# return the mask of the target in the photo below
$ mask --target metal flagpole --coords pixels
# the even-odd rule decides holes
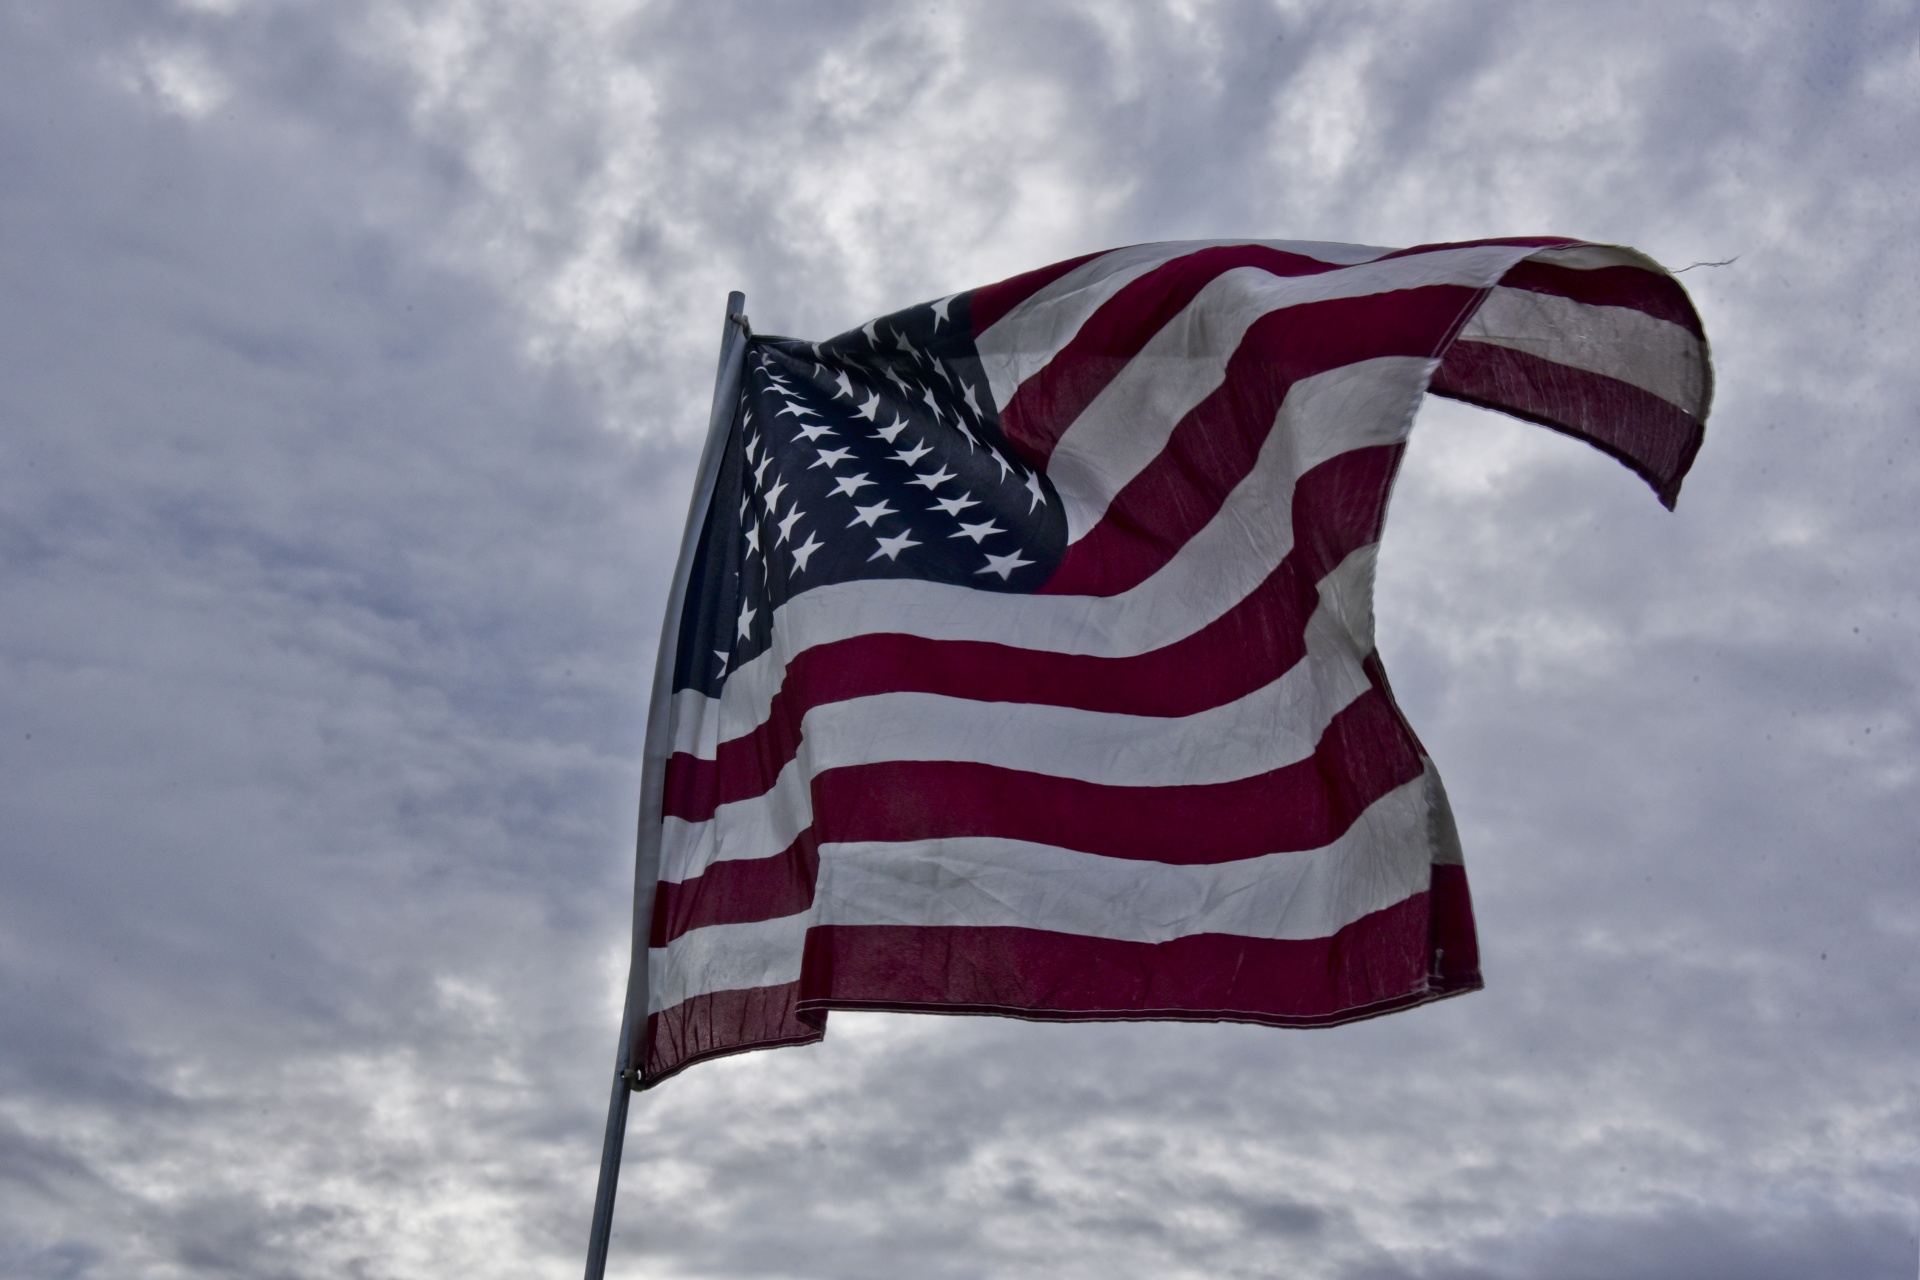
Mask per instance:
[[[685,531],[671,584],[657,655],[644,742],[633,924],[633,955],[618,1048],[585,1271],[586,1280],[603,1280],[624,1140],[630,1091],[639,1084],[639,1072],[630,1055],[637,1027],[644,1027],[648,1003],[647,945],[659,859],[665,765],[669,754],[668,717],[680,619],[700,530],[705,521],[738,396],[749,332],[742,292],[729,293],[707,439],[697,468]]]

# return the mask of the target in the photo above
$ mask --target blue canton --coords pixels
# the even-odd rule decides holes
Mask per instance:
[[[893,313],[823,343],[759,336],[749,343],[741,395],[696,556],[679,641],[674,686],[717,694],[729,673],[769,647],[774,611],[801,592],[833,583],[879,578],[913,578],[999,592],[1033,592],[1052,575],[1065,549],[1065,513],[1048,479],[1007,445],[971,335],[967,294]]]

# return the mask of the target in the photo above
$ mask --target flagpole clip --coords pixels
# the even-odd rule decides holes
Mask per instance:
[[[639,1091],[641,1087],[641,1074],[637,1068],[629,1067],[619,1072],[619,1078],[624,1081],[630,1091]]]
[[[734,313],[727,316],[728,321],[739,326],[744,336],[751,337],[753,333],[747,316],[743,313]]]

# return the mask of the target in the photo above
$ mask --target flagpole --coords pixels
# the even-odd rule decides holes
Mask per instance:
[[[744,293],[729,293],[708,432],[696,473],[689,511],[662,626],[644,741],[633,922],[633,952],[620,1032],[585,1271],[585,1280],[603,1280],[624,1141],[630,1092],[639,1084],[639,1070],[631,1055],[637,1030],[644,1030],[648,1001],[647,945],[659,859],[665,765],[669,753],[668,718],[680,620],[700,531],[704,524],[739,393],[749,329],[744,310]]]

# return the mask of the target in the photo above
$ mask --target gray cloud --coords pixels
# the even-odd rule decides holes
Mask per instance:
[[[1692,1280],[1769,1280],[1816,1275],[1903,1275],[1913,1262],[1913,1239],[1904,1225],[1892,1220],[1862,1221],[1789,1211],[1761,1221],[1694,1207],[1677,1206],[1654,1216],[1614,1220],[1577,1217],[1552,1223],[1537,1234],[1497,1244],[1482,1263],[1446,1263],[1433,1270],[1364,1267],[1353,1274],[1355,1280],[1502,1280],[1521,1277],[1561,1280],[1638,1280],[1683,1275]]]
[[[1401,699],[1449,778],[1473,873],[1490,989],[1429,1010],[1326,1033],[839,1015],[825,1045],[708,1065],[636,1101],[614,1274],[1470,1277],[1913,1275],[1920,1218],[1915,717],[1915,205],[1920,25],[1901,5],[1777,3],[1735,13],[1640,5],[893,5],[196,3],[65,5],[0,7],[0,1271],[31,1277],[519,1275],[579,1265],[622,970],[642,695],[725,289],[743,286],[758,325],[807,335],[1110,242],[1238,232],[1396,242],[1547,230],[1635,244],[1690,271],[1719,358],[1720,407],[1677,515],[1604,458],[1533,428],[1434,403],[1417,432],[1382,555],[1381,641]]]

